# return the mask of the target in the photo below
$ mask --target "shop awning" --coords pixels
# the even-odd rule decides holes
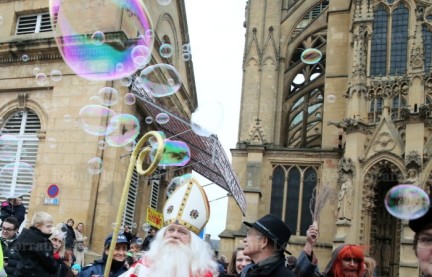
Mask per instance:
[[[172,137],[173,140],[178,140],[183,141],[188,144],[191,152],[191,159],[188,164],[192,169],[229,192],[238,204],[244,215],[246,211],[246,202],[244,194],[235,175],[230,162],[221,144],[216,135],[212,135],[208,137],[198,135],[192,131],[190,121],[174,112],[170,107],[163,106],[161,102],[156,98],[152,98],[145,92],[143,88],[138,85],[134,82],[132,85],[132,92],[139,97],[139,100],[144,106],[149,115],[155,118],[157,114],[164,112],[170,116],[169,122],[165,124],[159,124],[158,130],[163,131],[167,137]]]

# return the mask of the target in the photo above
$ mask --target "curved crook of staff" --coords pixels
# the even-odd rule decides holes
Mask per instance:
[[[119,206],[117,214],[115,226],[109,250],[109,254],[106,262],[104,274],[105,277],[109,277],[113,256],[114,249],[115,249],[124,211],[126,204],[127,197],[129,192],[130,184],[134,168],[136,164],[138,174],[147,176],[153,173],[161,159],[164,151],[164,142],[162,136],[156,131],[150,131],[143,136],[138,142],[136,146],[131,155],[130,161]],[[147,156],[151,151],[151,146],[147,146],[141,150],[150,137],[155,137],[157,141],[158,147],[153,161],[146,170],[143,170],[142,165],[144,161]]]

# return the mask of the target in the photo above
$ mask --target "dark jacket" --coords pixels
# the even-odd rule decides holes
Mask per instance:
[[[285,265],[285,257],[282,255],[278,255],[276,256],[272,256],[256,264],[251,264],[245,267],[240,275],[242,277],[295,277],[294,273],[289,269]]]
[[[8,217],[13,215],[13,204],[8,201],[5,201],[1,203],[0,208],[0,219],[3,221]]]
[[[16,266],[20,259],[20,257],[17,251],[13,248],[17,239],[16,235],[10,240],[6,240],[2,238],[0,238],[0,242],[2,247],[3,255],[3,257],[8,259],[7,265],[4,269],[8,276],[12,276],[15,270]]]
[[[17,264],[15,271],[14,276],[27,277],[50,277],[54,276],[58,269],[58,264],[54,258],[53,253],[53,246],[50,240],[48,239],[50,235],[42,233],[40,230],[32,226],[28,229],[24,229],[15,243],[14,247],[18,252],[21,258],[21,259]]]
[[[76,238],[75,232],[73,228],[74,227],[68,226],[70,225],[65,224],[66,231],[65,248],[68,249],[73,249],[75,244]]]
[[[102,257],[102,259],[94,261],[95,262],[91,265],[83,267],[82,270],[78,276],[81,277],[90,277],[93,275],[103,275],[104,273],[107,257],[108,256],[104,253]],[[127,271],[127,269],[124,264],[126,264],[123,262],[121,263],[114,260],[113,259],[111,267],[110,276],[111,277],[117,277]]]
[[[22,223],[25,219],[26,207],[22,204],[20,205],[13,206],[13,211],[12,215],[17,219],[19,224],[18,227],[21,226]]]

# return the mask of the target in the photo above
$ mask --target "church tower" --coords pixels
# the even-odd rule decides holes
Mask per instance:
[[[320,268],[324,268],[334,248],[341,244],[350,243],[364,245],[366,253],[377,260],[377,276],[418,276],[418,266],[412,247],[413,235],[405,220],[399,220],[388,213],[384,204],[384,197],[388,190],[399,184],[414,184],[430,194],[431,150],[431,122],[432,2],[420,0],[357,0],[335,1],[311,0],[296,1],[292,0],[249,0],[246,5],[245,20],[246,35],[243,62],[243,81],[238,142],[232,151],[233,165],[247,199],[247,211],[244,216],[231,198],[229,203],[226,229],[220,234],[222,252],[241,246],[246,231],[241,221],[253,221],[268,213],[275,214],[285,221],[292,231],[289,249],[296,256],[303,247],[307,229],[313,221],[313,198],[319,196],[326,189],[332,190],[331,196],[319,214],[320,237],[315,251],[320,260]],[[321,53],[320,61],[311,61],[307,56]],[[304,55],[306,49],[313,49],[310,55]]]

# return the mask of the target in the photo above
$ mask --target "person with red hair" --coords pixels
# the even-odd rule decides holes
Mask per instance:
[[[355,245],[348,244],[346,245],[342,245],[335,249],[332,254],[332,258],[328,264],[323,272],[324,276],[343,277],[359,277],[363,276],[364,272],[364,255],[362,247]]]
[[[363,248],[357,245],[349,244],[344,244],[338,247],[333,251],[331,259],[322,273],[321,274],[318,268],[318,260],[313,251],[313,247],[317,240],[318,236],[318,228],[312,224],[307,232],[307,237],[305,247],[298,257],[296,266],[295,266],[294,271],[298,277],[324,276],[325,277],[363,277],[365,269]]]

